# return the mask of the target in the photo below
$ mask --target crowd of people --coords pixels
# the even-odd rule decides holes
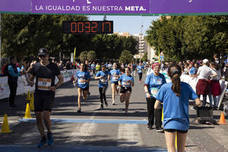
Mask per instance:
[[[81,101],[85,102],[90,94],[89,88],[91,79],[98,80],[98,86],[100,101],[99,109],[104,109],[104,105],[108,106],[106,95],[106,91],[110,80],[112,92],[112,105],[116,105],[116,96],[119,92],[119,101],[125,104],[125,113],[128,113],[131,94],[135,83],[136,72],[139,84],[144,85],[145,97],[147,105],[148,121],[147,128],[152,129],[155,121],[155,129],[159,132],[165,132],[166,141],[169,152],[175,152],[174,137],[177,132],[178,140],[178,152],[183,152],[187,134],[189,127],[189,99],[194,100],[197,106],[207,106],[207,95],[210,100],[209,106],[216,108],[218,103],[217,98],[221,93],[221,89],[219,80],[223,78],[227,80],[228,76],[228,62],[222,66],[216,59],[212,63],[207,59],[200,61],[188,61],[176,63],[166,62],[162,63],[156,62],[149,63],[145,62],[122,64],[109,62],[105,63],[99,62],[78,62],[72,63],[68,61],[64,63],[61,61],[57,62],[50,59],[47,49],[41,48],[38,55],[39,59],[30,61],[25,60],[20,64],[18,64],[15,57],[10,57],[10,63],[4,63],[2,70],[2,75],[8,76],[8,82],[10,90],[9,103],[10,108],[16,106],[14,102],[16,94],[17,84],[17,80],[20,75],[25,74],[28,84],[32,86],[35,85],[35,109],[37,124],[41,137],[38,147],[42,147],[46,143],[52,145],[54,141],[51,129],[51,125],[50,116],[54,101],[55,93],[56,88],[60,86],[63,82],[63,77],[59,71],[66,69],[76,69],[72,78],[74,86],[77,86],[78,96],[78,107],[77,112],[81,114],[82,110]],[[188,84],[182,81],[182,75],[188,75],[193,78],[199,79],[195,89]],[[162,113],[162,108],[164,111],[164,117],[163,126],[161,121]],[[146,74],[144,83],[142,83],[143,74]],[[169,80],[165,77],[164,73],[168,73]],[[45,135],[44,126],[47,128],[47,135]],[[58,82],[54,83],[57,76]],[[199,101],[202,95],[203,101]]]

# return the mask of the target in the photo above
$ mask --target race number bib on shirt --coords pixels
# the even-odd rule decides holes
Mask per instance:
[[[153,97],[157,97],[156,96],[158,92],[158,88],[151,88],[151,95],[153,95]]]
[[[38,82],[37,87],[38,90],[47,90],[45,91],[50,90],[51,84],[51,79],[45,78],[38,78]]]
[[[79,84],[86,84],[85,79],[81,78],[79,80]]]
[[[104,78],[102,78],[99,80],[103,83],[106,83],[108,81]]]
[[[113,76],[113,81],[117,81],[118,80],[118,76]]]

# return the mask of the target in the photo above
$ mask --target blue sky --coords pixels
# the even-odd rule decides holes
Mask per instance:
[[[153,21],[158,19],[158,17],[156,16],[108,16],[108,14],[106,20],[113,20],[114,22],[114,32],[129,32],[131,34],[136,34],[140,33],[140,28],[142,24],[143,26],[142,31],[145,35],[146,30],[148,29],[152,22]],[[89,18],[89,20],[103,20],[104,16],[88,16]]]

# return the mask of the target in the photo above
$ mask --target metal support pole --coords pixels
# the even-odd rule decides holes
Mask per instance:
[[[1,12],[0,14],[0,70],[2,67],[2,44],[1,46],[2,33],[1,26],[2,22],[1,17]]]

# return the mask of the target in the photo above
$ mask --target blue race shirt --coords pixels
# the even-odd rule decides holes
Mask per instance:
[[[121,75],[119,79],[120,83],[121,81],[121,86],[124,87],[131,87],[131,83],[130,82],[134,83],[134,78],[130,75],[131,76],[127,76],[125,73]]]
[[[111,83],[117,82],[118,80],[120,75],[120,71],[118,70],[113,69],[113,70],[110,71],[111,77]]]
[[[91,64],[91,69],[94,70],[96,65],[95,64]]]
[[[137,68],[138,73],[142,73],[142,69],[145,67],[141,66],[138,65]]]
[[[197,68],[193,67],[189,70],[189,74],[192,75],[196,74],[196,69]]]
[[[109,75],[111,74],[107,71],[103,72],[105,71],[99,71],[96,75],[96,77],[98,77],[102,76],[101,80],[100,78],[99,81],[98,86],[99,88],[103,88],[108,86],[108,75]]]
[[[155,98],[156,97],[159,90],[162,85],[166,83],[166,80],[164,75],[160,73],[159,74],[158,76],[154,75],[154,73],[149,74],[146,78],[145,83],[148,87],[148,90],[151,96]]]
[[[156,99],[163,103],[164,119],[163,123],[164,127],[164,129],[171,129],[182,130],[184,131],[189,129],[189,99],[194,100],[198,97],[189,84],[182,82],[181,83],[181,96],[179,97],[173,92],[171,88],[172,84],[173,83],[169,83],[162,85],[156,97]]]
[[[77,81],[77,85],[79,88],[83,88],[83,89],[87,87],[88,87],[88,82],[83,82],[81,81],[90,79],[90,75],[89,72],[87,72],[77,71],[76,74],[76,76],[78,80]]]

